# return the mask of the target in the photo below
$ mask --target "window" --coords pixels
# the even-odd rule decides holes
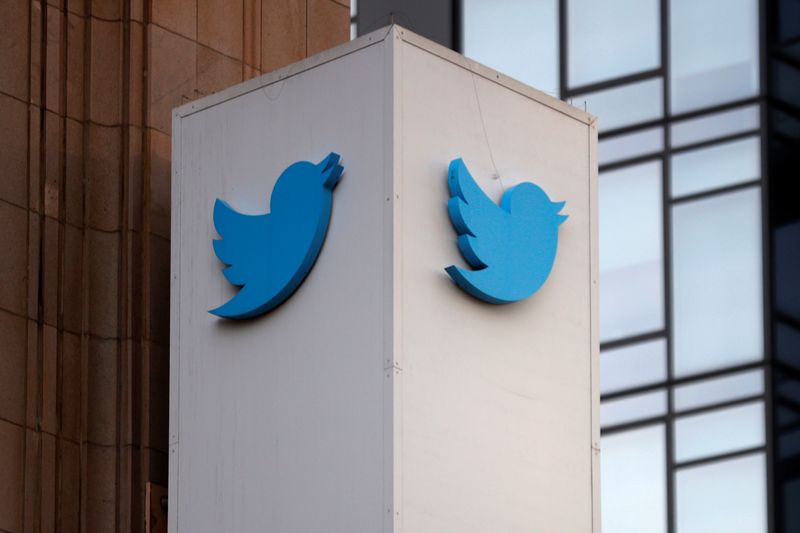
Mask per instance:
[[[759,16],[757,0],[670,0],[670,45],[671,71],[670,88],[672,113],[678,113],[754,96],[759,92],[758,33]]]
[[[661,163],[653,162],[603,173],[599,179],[600,325],[601,341],[608,341],[663,328],[663,252]]]
[[[681,417],[675,421],[675,461],[680,462],[694,460],[764,445],[764,403],[760,401]]]
[[[674,360],[675,375],[681,376],[759,360],[763,351],[760,188],[753,187],[740,191],[675,205],[672,212]]]
[[[756,105],[731,110],[712,114],[698,118],[690,119],[674,123],[671,127],[671,142],[673,147],[680,147],[704,141],[718,137],[756,130],[760,125],[759,109]]]
[[[627,134],[614,136],[600,141],[598,147],[598,158],[600,166],[644,155],[651,155],[662,151],[664,147],[663,140],[663,128],[652,128]]]
[[[763,453],[677,470],[676,477],[677,533],[733,532],[765,533],[767,529],[766,520],[766,500],[765,459]]]
[[[637,532],[666,533],[666,476],[665,429],[663,425],[655,425],[640,429],[604,436],[601,441],[601,495],[602,501],[601,528],[604,533],[624,533]]]
[[[558,5],[556,0],[507,0],[503,2],[492,0],[463,0],[464,54],[495,69],[549,94],[559,97],[558,39]]]
[[[657,68],[660,66],[660,4],[658,0],[569,0],[567,4],[568,24],[568,84],[573,88]]]
[[[605,394],[627,389],[661,382],[667,379],[667,369],[666,340],[662,338],[655,340],[603,351],[600,357],[600,383],[601,393]]]
[[[756,136],[681,153],[673,156],[671,170],[671,193],[673,197],[678,197],[761,178],[760,138]]]
[[[598,125],[604,131],[661,118],[663,114],[663,78],[655,78],[649,80],[595,92],[575,96],[572,101],[577,104],[582,101],[586,103],[586,110],[598,117]]]

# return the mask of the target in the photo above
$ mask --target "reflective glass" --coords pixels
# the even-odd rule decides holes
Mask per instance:
[[[350,10],[351,18],[357,15],[358,0],[350,0]]]
[[[758,27],[759,21],[758,0],[670,0],[670,13],[671,109],[674,114],[757,95],[759,88]]]
[[[645,342],[619,348],[603,351],[600,356],[600,383],[601,393],[609,393],[640,386],[662,382],[667,378],[666,345],[666,339],[657,339],[652,341]]]
[[[601,508],[602,532],[607,533],[622,533],[639,532],[666,533],[665,429],[663,425],[653,425],[645,428],[604,436],[601,441]]]
[[[607,139],[601,140],[598,145],[598,160],[600,165],[611,163],[644,155],[659,152],[663,150],[663,129],[659,127],[644,130],[633,133],[615,136]]]
[[[754,105],[713,114],[698,118],[681,121],[673,124],[670,129],[672,147],[679,147],[733,134],[754,130],[760,128],[760,111],[758,105]]]
[[[763,349],[760,187],[753,188],[675,205],[672,212],[674,363],[675,376],[681,376],[759,360]]]
[[[764,402],[755,402],[677,418],[674,425],[675,447],[675,462],[689,461],[763,445],[765,441],[764,412]]]
[[[558,6],[557,0],[509,0],[502,2],[491,0],[463,0],[463,43],[465,55],[549,94],[559,97]]]
[[[587,112],[599,117],[598,125],[601,130],[605,131],[629,125],[661,118],[663,114],[663,81],[661,77],[647,80],[597,92],[582,94],[573,98],[573,104],[582,109],[585,102]]]
[[[601,341],[607,341],[663,328],[664,321],[661,168],[659,161],[602,173],[599,180],[600,330]]]
[[[568,82],[570,87],[576,87],[660,67],[660,25],[659,20],[660,6],[658,0],[607,0],[600,2],[593,0],[570,0],[567,4],[568,26]]]
[[[674,198],[757,179],[761,176],[761,150],[759,137],[752,137],[677,154],[672,157],[671,174],[671,193]]]
[[[356,38],[357,36],[357,24],[355,23],[351,23],[350,26],[350,38],[351,40]]]
[[[767,533],[766,504],[765,458],[762,453],[737,458],[678,470],[675,477],[676,493],[677,533],[741,532],[752,533]]]
[[[633,395],[618,399],[601,402],[600,413],[601,426],[606,427],[633,422],[639,420],[665,415],[667,410],[667,394],[663,389],[651,392]]]
[[[673,404],[676,411],[698,408],[740,398],[762,394],[764,390],[764,381],[763,370],[758,369],[750,371],[742,372],[719,378],[709,379],[694,383],[678,386],[674,389]]]

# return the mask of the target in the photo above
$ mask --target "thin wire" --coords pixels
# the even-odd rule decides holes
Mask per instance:
[[[498,180],[504,193],[506,190],[494,159],[494,158],[486,127],[479,96],[477,89],[477,84],[475,80],[475,73],[470,70],[471,77],[474,91],[475,98],[479,112],[479,116],[484,136],[485,142],[487,147],[494,172],[493,177]]]

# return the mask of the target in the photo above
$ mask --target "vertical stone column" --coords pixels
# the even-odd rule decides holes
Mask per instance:
[[[170,137],[171,108],[349,39],[349,12],[346,0],[243,0],[239,2],[216,0],[7,0],[0,3],[0,171],[0,480],[0,531],[144,531],[144,491],[147,480],[166,485],[168,408]]]

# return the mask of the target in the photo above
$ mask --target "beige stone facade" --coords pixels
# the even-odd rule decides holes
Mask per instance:
[[[0,5],[0,373],[0,531],[144,532],[145,483],[167,484],[169,289],[170,124],[171,108],[326,49],[350,38],[348,0],[1,0]]]

